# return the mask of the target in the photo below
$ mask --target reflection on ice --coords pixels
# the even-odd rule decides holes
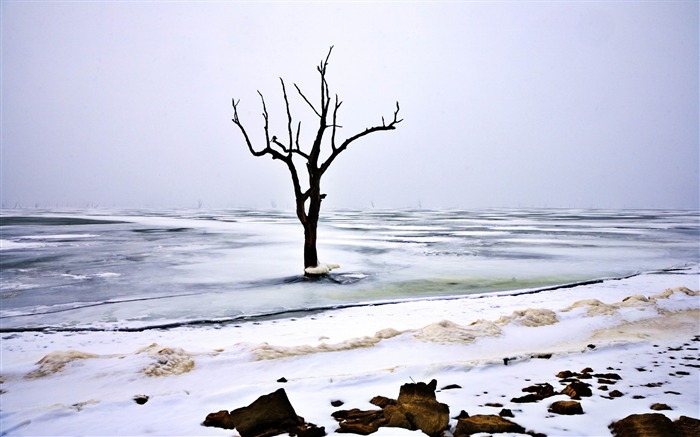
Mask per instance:
[[[219,211],[191,210],[187,211],[39,211],[4,211],[0,223],[2,227],[1,291],[3,303],[0,313],[2,330],[41,327],[139,327],[171,323],[236,319],[267,314],[358,304],[362,302],[430,298],[538,288],[698,263],[698,212],[675,211],[490,210],[480,211],[346,211],[326,212],[319,226],[319,253],[322,258],[343,265],[321,281],[307,281],[302,275],[302,230],[292,212],[235,210]]]

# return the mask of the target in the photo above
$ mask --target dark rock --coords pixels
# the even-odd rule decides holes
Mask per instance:
[[[530,394],[520,397],[511,399],[511,402],[520,403],[527,403],[536,402],[543,399],[553,396],[556,394],[552,386],[548,383],[543,383],[541,384],[537,384],[522,389],[523,392],[529,392]]]
[[[603,391],[607,391],[609,390],[608,386],[604,385],[598,386],[599,390]]]
[[[685,437],[689,437],[696,436],[700,435],[700,420],[692,418],[686,416],[682,416],[674,422],[674,424],[679,435]]]
[[[574,399],[578,400],[582,397],[588,397],[593,396],[589,384],[579,381],[574,381],[564,388],[562,393],[567,395]]]
[[[503,404],[497,403],[486,403],[485,406],[490,407],[502,408],[503,406]]]
[[[661,386],[665,384],[662,382],[659,382],[655,383],[648,383],[643,385],[643,386],[651,388],[661,387]]]
[[[279,379],[276,381],[280,383],[285,383],[289,381],[285,378],[283,377]]]
[[[586,346],[590,349],[594,349],[597,347],[593,344],[589,344]]]
[[[621,392],[617,390],[614,390],[610,392],[609,395],[611,398],[616,398],[624,396],[625,395]]]
[[[343,405],[344,403],[343,401],[339,400],[334,400],[330,402],[333,407],[339,407]]]
[[[289,435],[296,435],[296,437],[323,437],[327,435],[325,431],[325,427],[319,427],[310,423],[308,423],[301,426],[294,431]]]
[[[216,427],[226,429],[234,429],[235,426],[230,416],[229,412],[225,410],[220,411],[215,413],[211,413],[207,415],[202,425],[209,427]]]
[[[512,397],[511,402],[518,403],[532,403],[537,402],[543,399],[542,397],[536,394],[532,393],[521,397],[513,398]]]
[[[587,367],[580,372],[580,373],[585,374],[592,373],[593,371],[593,369],[589,367]]]
[[[514,416],[513,412],[509,409],[504,408],[499,412],[499,416],[504,417],[514,417]]]
[[[461,410],[458,416],[454,417],[454,419],[461,419],[470,417],[468,413],[464,410]]]
[[[650,406],[650,409],[657,411],[668,410],[672,410],[672,408],[666,404],[660,403],[655,403]]]
[[[303,418],[297,416],[283,388],[272,393],[261,396],[248,406],[236,409],[229,413],[230,423],[225,419],[225,415],[220,412],[216,414],[229,425],[233,424],[241,437],[267,437],[282,434],[292,434],[302,437],[314,437],[326,435],[325,429],[309,423],[305,423]]]
[[[613,385],[617,383],[617,381],[616,380],[602,379],[598,379],[598,383],[600,384]]]
[[[632,396],[632,399],[645,399],[645,396],[641,395],[636,395]]]
[[[379,428],[387,423],[382,410],[375,410],[363,411],[355,408],[351,410],[340,410],[331,414],[338,422],[340,428],[335,432],[342,433],[353,433],[363,435],[367,435],[376,432]]]
[[[614,437],[641,437],[678,436],[676,428],[672,421],[664,415],[659,413],[650,413],[646,414],[633,414],[619,421],[613,422],[609,427]]]
[[[399,396],[396,405],[389,405],[383,409],[387,422],[386,426],[403,428],[411,430],[420,430],[430,436],[440,436],[447,427],[449,422],[449,407],[445,404],[437,402],[435,392],[437,381],[433,380],[427,384],[420,382],[401,385]]]
[[[149,396],[145,395],[137,395],[133,397],[133,399],[137,404],[142,405],[146,403],[149,399]]]
[[[545,354],[536,354],[531,356],[532,358],[541,359],[549,359],[553,356],[552,355],[551,353],[547,353]]]
[[[548,412],[563,415],[573,415],[584,414],[583,410],[580,403],[576,401],[557,401],[550,405],[548,409]]]
[[[619,374],[615,373],[598,373],[593,375],[593,376],[597,378],[601,378],[611,380],[620,380],[622,379]]]
[[[398,402],[394,399],[392,399],[382,396],[376,396],[370,400],[370,403],[377,406],[381,408],[383,408],[389,405],[394,405]]]
[[[441,388],[440,390],[446,390],[457,389],[461,389],[462,387],[456,384],[451,384]]]
[[[525,433],[525,428],[500,416],[494,415],[477,415],[472,417],[463,419],[459,419],[455,430],[453,434],[454,437],[465,437],[473,434],[480,433]]]
[[[560,379],[569,378],[576,375],[572,372],[568,370],[563,370],[565,371],[561,371],[555,376]]]

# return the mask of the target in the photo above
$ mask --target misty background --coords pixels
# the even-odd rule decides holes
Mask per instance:
[[[279,78],[285,78],[294,120],[302,120],[302,138],[312,138],[315,116],[292,87],[295,82],[315,104],[319,97],[318,65],[334,44],[327,75],[330,88],[344,102],[339,112],[339,140],[391,118],[398,100],[402,121],[395,131],[375,133],[352,144],[323,177],[324,208],[477,208],[488,207],[699,208],[699,5],[697,1],[630,2],[290,3],[252,2],[40,2],[2,1],[2,105],[1,198],[3,207],[219,207],[292,208],[294,198],[287,168],[278,161],[252,157],[232,119],[231,98],[240,99],[239,116],[260,149],[264,144],[259,89],[265,96],[270,114],[271,134],[286,139],[286,119]]]

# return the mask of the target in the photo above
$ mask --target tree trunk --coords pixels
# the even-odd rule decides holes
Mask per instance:
[[[309,217],[304,227],[305,229],[304,258],[304,267],[316,267],[318,264],[318,259],[316,246],[317,236],[317,219],[312,221]]]
[[[311,183],[308,214],[306,214],[305,220],[302,222],[304,227],[305,233],[304,256],[304,268],[318,266],[318,258],[316,246],[317,236],[317,226],[319,218],[321,205],[320,180],[316,175],[312,175],[310,183]]]

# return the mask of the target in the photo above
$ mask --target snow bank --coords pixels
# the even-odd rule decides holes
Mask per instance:
[[[337,429],[331,401],[341,400],[344,408],[372,409],[369,399],[377,395],[396,397],[400,386],[406,382],[438,380],[437,400],[450,406],[450,418],[465,410],[471,415],[499,413],[501,406],[514,412],[512,420],[527,429],[549,435],[607,435],[609,423],[635,413],[647,413],[653,403],[664,403],[673,409],[661,412],[673,420],[683,415],[697,418],[700,407],[700,382],[698,352],[700,345],[700,294],[697,290],[700,276],[696,270],[645,276],[532,294],[470,299],[420,301],[370,307],[347,308],[294,319],[271,320],[213,327],[195,327],[137,332],[4,333],[2,339],[2,410],[0,417],[3,432],[13,435],[199,435],[230,436],[232,431],[200,426],[207,413],[246,406],[258,397],[284,387],[296,412],[308,421],[324,427],[330,436]],[[569,398],[561,393],[538,403],[513,403],[511,399],[523,396],[522,387],[548,382],[559,392],[563,387],[556,375],[565,369],[576,373],[589,366],[596,373],[616,373],[622,378],[604,383],[591,379],[592,396],[581,399],[584,415],[568,416],[549,413],[548,405]],[[416,432],[388,429],[381,435],[418,436]],[[146,402],[136,403],[135,395]],[[609,396],[614,389],[621,395]]]

